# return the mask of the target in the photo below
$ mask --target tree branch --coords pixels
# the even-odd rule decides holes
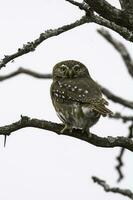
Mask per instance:
[[[120,182],[124,177],[122,170],[123,165],[124,167],[123,159],[122,161],[124,153],[126,149],[122,147],[120,150],[120,152],[118,156],[116,158],[118,162],[118,166],[117,164],[116,168],[118,172],[119,177],[118,178],[117,182]],[[132,138],[133,136],[133,122],[129,127],[129,133],[127,137],[130,138]]]
[[[122,37],[131,42],[133,42],[133,31],[131,31],[124,27],[120,26],[113,22],[110,22],[110,21],[103,18],[99,16],[95,15],[94,16],[92,20],[94,23],[98,24],[113,30],[114,31],[120,34]]]
[[[124,137],[114,137],[110,136],[106,137],[100,137],[91,133],[91,137],[88,137],[88,135],[86,132],[84,133],[83,134],[81,130],[73,130],[72,133],[67,131],[65,133],[61,133],[63,126],[62,124],[59,124],[51,122],[44,120],[34,119],[30,119],[30,118],[25,116],[21,116],[21,119],[18,121],[9,125],[8,125],[1,127],[0,128],[0,135],[5,135],[9,136],[11,133],[23,128],[28,127],[33,127],[42,129],[52,131],[58,134],[59,135],[65,135],[80,139],[81,140],[85,141],[95,146],[108,148],[119,147],[123,147],[131,151],[133,151],[133,142],[131,139]]]
[[[120,97],[115,95],[107,89],[101,86],[100,86],[103,93],[106,97],[116,103],[118,103],[126,107],[133,109],[133,102],[131,101],[126,100]]]
[[[133,30],[133,18],[132,13],[129,12],[125,12],[121,10],[116,8],[109,3],[105,0],[85,0],[86,3],[96,12],[105,19],[110,20],[108,21],[114,22],[118,25],[125,27],[126,27],[130,30]]]
[[[100,25],[108,28],[118,33],[124,38],[129,41],[133,42],[133,31],[128,30],[127,28],[116,24],[117,23],[108,20],[99,16],[94,14],[92,11],[91,7],[88,5],[84,3],[80,3],[73,0],[65,0],[72,4],[79,7],[80,9],[85,11],[88,15],[89,14],[90,19],[91,17],[91,22],[93,22]]]
[[[117,187],[110,187],[105,181],[100,179],[97,177],[93,176],[92,178],[94,182],[95,183],[96,183],[101,186],[103,187],[104,191],[109,192],[117,193],[128,197],[131,199],[133,199],[133,192],[131,190],[127,189],[121,189]]]
[[[0,77],[0,81],[3,81],[14,77],[21,74],[25,74],[31,76],[35,78],[44,79],[48,79],[52,78],[52,75],[50,74],[46,74],[38,73],[34,71],[22,68],[21,66],[20,68],[19,68],[15,71],[9,74],[5,75],[1,75]]]
[[[99,34],[103,36],[106,40],[112,44],[115,49],[119,52],[128,70],[129,74],[133,77],[133,61],[130,55],[130,54],[124,45],[125,44],[123,44],[115,39],[113,37],[108,31],[102,28],[103,29],[99,29],[97,30]]]
[[[86,11],[88,15],[84,16],[79,20],[78,20],[73,23],[66,25],[63,26],[56,29],[52,29],[48,30],[43,33],[40,34],[39,38],[38,38],[31,42],[27,42],[27,44],[24,44],[23,47],[18,49],[17,52],[10,55],[5,55],[3,59],[1,59],[0,64],[0,69],[3,67],[5,67],[7,63],[15,59],[16,58],[33,51],[37,48],[37,46],[41,44],[42,42],[51,37],[56,36],[67,31],[79,26],[83,24],[93,22],[98,24],[109,28],[117,32],[118,33],[127,40],[132,41],[133,41],[133,32],[128,30],[127,28],[122,27],[99,16],[94,15],[91,11],[90,7],[83,3],[78,3],[72,0],[66,0],[73,4]]]
[[[113,6],[105,0],[85,0],[86,3],[96,12],[101,16],[104,18],[109,20],[110,21],[114,22],[118,22],[119,18],[120,20],[121,10],[118,9]]]
[[[109,118],[118,119],[120,119],[125,123],[130,121],[133,122],[133,116],[124,116],[120,114],[122,113],[117,112],[115,113],[114,114],[109,116]]]
[[[43,33],[40,34],[39,38],[38,38],[31,42],[27,42],[27,44],[24,44],[23,47],[18,49],[16,53],[9,55],[5,55],[5,56],[0,62],[0,70],[3,67],[5,67],[7,63],[14,59],[30,52],[33,52],[36,48],[39,45],[44,41],[49,38],[55,36],[56,36],[67,31],[79,26],[88,22],[90,22],[90,19],[88,17],[84,16],[79,20],[78,20],[73,23],[66,25],[63,26],[56,29],[52,29],[48,30]]]
[[[127,11],[131,10],[132,12],[133,8],[133,1],[131,0],[119,0],[120,4],[122,9]]]

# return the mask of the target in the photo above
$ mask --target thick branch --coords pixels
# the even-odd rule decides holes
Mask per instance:
[[[124,10],[129,11],[129,10],[133,11],[133,1],[131,0],[119,0],[120,4],[121,4],[121,8]]]
[[[129,41],[133,42],[133,31],[131,31],[126,28],[122,26],[118,25],[115,23],[104,18],[94,14],[91,9],[89,5],[88,7],[88,5],[84,3],[80,3],[73,0],[65,0],[67,1],[74,5],[79,7],[80,9],[85,11],[89,16],[91,18],[91,22],[93,22],[100,25],[108,28],[113,30],[114,31],[118,33],[124,38]]]
[[[90,21],[89,20],[88,17],[84,16],[79,20],[75,21],[75,22],[68,25],[65,25],[61,27],[56,29],[52,29],[48,30],[43,33],[40,34],[39,38],[35,39],[33,42],[29,42],[26,44],[24,44],[22,48],[19,48],[17,52],[11,55],[5,55],[5,56],[0,62],[0,69],[6,65],[7,63],[16,58],[33,51],[35,50],[37,46],[41,44],[42,42],[51,37],[56,36],[67,31],[72,29],[76,27],[86,23]]]
[[[107,41],[111,43],[114,47],[120,54],[121,55],[126,66],[130,75],[133,77],[133,61],[130,55],[130,54],[124,45],[125,44],[123,44],[115,39],[113,37],[107,30],[103,29],[98,29],[97,32],[98,30],[98,34],[99,32],[101,36],[102,35]]]
[[[117,22],[120,18],[121,12],[122,11],[118,9],[113,6],[105,0],[85,0],[86,3],[96,12],[104,18],[110,20],[108,21]]]
[[[85,131],[84,135],[81,130],[73,130],[72,133],[67,131],[66,132],[62,134],[61,131],[63,127],[63,125],[43,120],[35,119],[31,119],[28,117],[24,116],[24,118],[22,115],[21,120],[6,126],[0,127],[0,135],[9,135],[13,132],[26,127],[33,127],[42,129],[52,131],[58,134],[59,135],[65,135],[69,136],[74,137],[87,142],[94,145],[95,146],[108,148],[119,147],[123,147],[131,151],[133,151],[133,142],[131,139],[124,137],[110,137],[112,136],[104,137],[100,137],[96,135],[92,134],[91,137],[88,137],[88,135]]]
[[[131,30],[133,30],[133,18],[132,13],[128,12],[125,12],[120,10],[116,8],[110,4],[105,0],[85,0],[86,3],[96,12],[101,16],[106,19],[112,22],[114,22],[118,25],[125,27],[126,27]]]
[[[103,187],[104,191],[109,192],[117,193],[128,197],[131,199],[133,199],[133,192],[128,189],[121,189],[117,187],[110,187],[105,181],[100,179],[97,177],[93,176],[92,178],[94,182]]]

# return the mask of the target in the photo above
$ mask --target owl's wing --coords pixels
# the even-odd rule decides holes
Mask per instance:
[[[90,78],[83,78],[85,79],[80,79],[77,84],[78,88],[79,88],[77,93],[76,98],[78,100],[82,103],[86,104],[103,116],[110,115],[114,114],[112,112],[112,111],[107,108],[108,102],[102,97],[102,93],[100,88],[97,83]],[[79,89],[81,88],[82,90]]]
[[[98,100],[94,100],[90,101],[91,107],[92,109],[96,111],[103,116],[111,115],[114,113],[105,106],[109,104],[108,103],[105,99],[101,98],[101,100],[100,98],[98,102]]]
[[[106,106],[108,105],[108,102],[104,99],[102,97],[102,93],[98,85],[90,78],[81,78],[77,80],[76,79],[64,81],[54,84],[53,83],[52,89],[53,97],[56,98],[57,101],[63,103],[78,103],[83,104],[87,106],[91,109],[96,111],[100,114],[104,116],[109,115],[107,114],[112,114],[112,110],[111,112]]]

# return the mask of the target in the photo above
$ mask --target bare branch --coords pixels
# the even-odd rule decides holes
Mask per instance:
[[[114,22],[118,25],[125,27],[126,27],[130,30],[133,30],[133,16],[131,12],[125,12],[121,10],[116,8],[109,3],[105,0],[85,0],[86,3],[96,12],[105,19],[109,20],[110,22]]]
[[[124,164],[122,160],[123,158],[124,153],[126,149],[122,147],[120,150],[120,152],[118,156],[116,158],[118,162],[118,165],[116,167],[117,170],[119,175],[117,182],[120,182],[124,177],[123,173],[122,172],[122,168]],[[133,125],[132,123],[129,127],[129,133],[127,137],[130,138],[132,138],[133,136]]]
[[[133,77],[133,61],[130,55],[130,54],[124,45],[125,44],[123,44],[115,39],[113,37],[108,31],[102,28],[103,29],[99,29],[97,30],[100,35],[102,35],[107,41],[111,43],[114,47],[120,54],[123,59],[124,62],[128,70],[129,74]]]
[[[43,33],[40,34],[39,38],[38,38],[31,42],[27,42],[27,44],[24,44],[23,47],[18,49],[17,52],[10,55],[5,55],[3,59],[0,62],[0,69],[5,66],[6,66],[7,63],[15,59],[16,58],[33,51],[37,48],[37,46],[41,44],[42,42],[51,37],[56,36],[67,31],[79,26],[83,24],[93,22],[98,24],[109,28],[117,32],[123,37],[127,40],[132,41],[133,41],[133,32],[128,30],[129,29],[120,26],[108,20],[101,18],[103,17],[97,16],[95,15],[91,12],[90,7],[83,3],[78,3],[72,0],[66,0],[73,4],[86,11],[88,15],[87,16],[83,16],[80,20],[75,21],[75,22],[68,25],[65,25],[61,27],[56,29],[52,29],[48,30]]]
[[[121,8],[124,10],[129,11],[129,10],[133,11],[133,1],[131,0],[119,0],[120,4],[121,4]]]
[[[105,0],[85,0],[86,3],[96,12],[101,16],[104,18],[109,20],[110,21],[115,22],[119,21],[117,20],[120,19],[121,10],[118,9],[113,6]]]
[[[27,42],[27,44],[24,44],[22,48],[19,48],[17,52],[11,55],[5,55],[5,56],[0,62],[0,70],[2,67],[6,67],[4,66],[9,62],[14,59],[30,52],[33,52],[36,48],[39,45],[44,41],[49,38],[55,36],[56,36],[67,31],[79,26],[88,22],[90,22],[88,17],[84,16],[79,20],[75,21],[75,22],[68,25],[65,25],[56,29],[52,29],[48,30],[43,33],[40,34],[39,38],[38,38],[31,42]]]
[[[84,2],[82,3],[80,3],[74,0],[65,0],[68,2],[78,7],[82,10],[83,10],[88,13],[89,11],[90,13],[90,6]]]
[[[20,68],[15,71],[9,74],[5,75],[1,75],[0,77],[0,81],[3,81],[16,76],[22,74],[30,75],[31,76],[35,78],[44,79],[48,79],[52,78],[52,75],[50,74],[45,74],[34,72],[34,71],[22,68]]]
[[[117,23],[108,20],[99,16],[94,14],[93,11],[92,11],[90,6],[84,3],[80,3],[73,0],[65,0],[67,1],[74,5],[79,7],[80,9],[85,11],[89,16],[91,18],[91,22],[93,22],[100,25],[108,28],[118,33],[124,38],[129,41],[133,42],[133,31],[128,30],[127,28],[116,24]]]
[[[121,189],[117,187],[110,187],[105,181],[100,179],[97,177],[93,176],[92,178],[94,182],[103,187],[104,191],[109,192],[117,193],[128,197],[131,199],[133,199],[133,192],[131,190],[127,189]]]
[[[62,124],[59,124],[51,122],[44,120],[34,119],[30,119],[30,118],[25,116],[21,116],[21,120],[18,121],[9,125],[8,125],[1,127],[0,128],[0,135],[10,135],[11,133],[23,128],[28,127],[33,127],[42,129],[52,131],[58,134],[59,135],[65,135],[80,139],[94,145],[95,146],[108,148],[119,147],[123,147],[131,151],[133,151],[133,142],[131,139],[124,137],[114,137],[110,136],[106,137],[100,137],[91,133],[90,132],[91,136],[90,138],[86,132],[83,133],[81,130],[74,130],[71,132],[66,131],[65,133],[61,133],[63,126]]]
[[[95,15],[92,20],[94,23],[98,24],[113,30],[114,31],[118,33],[124,38],[129,41],[133,42],[133,31],[131,31],[124,27],[120,26],[113,22],[110,22],[110,21],[103,18],[99,16],[97,16]]]
[[[123,160],[122,160],[125,150],[125,148],[121,148],[120,151],[119,155],[116,157],[116,158],[118,162],[118,166],[117,164],[116,169],[118,173],[118,177],[117,182],[120,182],[124,177],[122,170],[122,168],[124,165]]]
[[[115,95],[107,89],[101,86],[100,86],[103,93],[106,97],[116,103],[118,103],[126,107],[133,109],[133,102],[131,101],[126,100],[120,97]]]
[[[118,119],[120,119],[125,123],[130,121],[133,122],[133,116],[123,116],[121,113],[118,112],[114,113],[114,114],[109,116],[109,118]]]

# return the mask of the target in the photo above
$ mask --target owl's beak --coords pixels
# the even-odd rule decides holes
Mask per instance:
[[[69,70],[69,78],[72,78],[73,76],[74,75],[73,70]]]

